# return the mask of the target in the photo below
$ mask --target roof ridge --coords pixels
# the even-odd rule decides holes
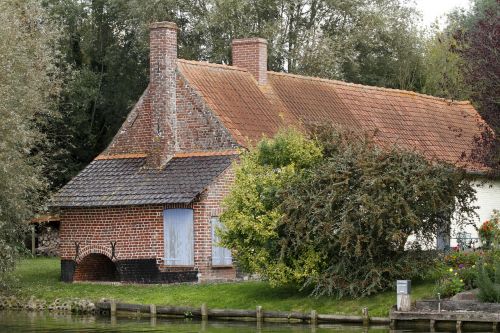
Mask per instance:
[[[238,151],[233,149],[227,149],[229,150],[211,151],[198,151],[188,152],[180,153],[182,152],[176,153],[174,154],[173,158],[181,158],[194,157],[215,156],[217,156],[239,155]]]
[[[123,153],[121,154],[101,154],[97,156],[94,160],[103,160],[122,159],[135,159],[148,157],[146,153]]]
[[[244,72],[248,72],[247,70],[242,68],[230,65],[222,64],[211,63],[207,61],[199,61],[182,59],[178,58],[177,61],[179,62],[198,66],[211,67],[230,70],[240,71]]]
[[[443,102],[456,104],[461,105],[471,105],[471,101],[465,100],[460,101],[458,100],[452,100],[412,91],[383,87],[373,86],[342,81],[317,77],[296,74],[281,72],[268,71],[268,74],[275,75],[283,76],[287,76],[295,78],[323,82],[333,84],[348,86],[360,87],[372,90],[385,91],[389,92],[400,93],[421,97],[429,99],[438,100]]]

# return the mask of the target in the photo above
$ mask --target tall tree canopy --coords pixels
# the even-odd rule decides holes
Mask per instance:
[[[5,273],[12,268],[19,244],[23,236],[22,229],[28,219],[41,204],[40,195],[44,190],[46,183],[41,173],[46,151],[40,150],[40,147],[48,148],[50,144],[45,141],[44,135],[40,131],[54,115],[52,101],[58,92],[58,72],[52,46],[57,32],[48,22],[46,15],[36,0],[23,1],[6,0],[0,2],[0,19],[2,23],[0,30],[0,162],[0,286],[4,281]]]
[[[427,45],[425,58],[426,62],[424,92],[451,99],[468,99],[472,101],[481,115],[497,134],[496,143],[491,136],[486,133],[484,139],[492,141],[493,147],[490,155],[486,159],[490,166],[500,172],[500,66],[500,55],[498,51],[500,47],[500,2],[496,0],[472,0],[470,11],[458,10],[451,12],[448,16],[448,24],[442,31],[436,30]]]

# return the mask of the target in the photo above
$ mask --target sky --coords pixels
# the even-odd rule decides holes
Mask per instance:
[[[418,9],[422,11],[423,17],[423,24],[428,27],[437,18],[448,12],[456,7],[469,8],[469,0],[414,0]]]

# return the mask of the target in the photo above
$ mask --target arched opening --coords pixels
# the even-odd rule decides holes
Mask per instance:
[[[92,253],[83,258],[77,266],[75,271],[73,281],[118,281],[119,275],[115,264],[106,256],[102,254]]]

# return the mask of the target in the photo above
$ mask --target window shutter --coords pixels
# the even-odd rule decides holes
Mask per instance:
[[[212,249],[212,266],[227,266],[232,265],[232,259],[231,250],[227,248],[221,247],[216,245],[220,240],[216,233],[216,230],[222,227],[222,226],[218,217],[214,217],[211,219],[212,229],[212,242],[213,240]]]
[[[164,229],[165,261],[165,265],[194,265],[194,260],[193,226],[193,210],[189,209],[168,209],[164,211]]]

